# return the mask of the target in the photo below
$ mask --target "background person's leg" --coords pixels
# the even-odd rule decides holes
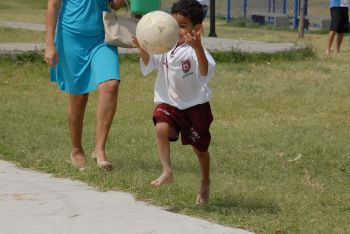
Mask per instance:
[[[336,32],[334,31],[330,31],[328,35],[327,45],[326,54],[330,54],[331,52],[331,48],[334,38],[336,34]]]
[[[337,38],[336,48],[336,52],[338,53],[340,52],[340,48],[343,40],[344,34],[345,33],[338,33]]]

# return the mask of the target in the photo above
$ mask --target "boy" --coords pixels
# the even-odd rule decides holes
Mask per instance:
[[[330,0],[330,6],[331,20],[330,31],[328,35],[326,54],[330,54],[331,52],[331,46],[333,42],[334,36],[338,33],[337,37],[336,46],[336,53],[340,53],[340,47],[343,39],[344,33],[348,33],[349,31],[349,22],[348,9],[349,5],[348,0]]]
[[[178,43],[174,49],[166,54],[156,55],[151,55],[140,47],[135,37],[134,40],[135,46],[139,48],[141,70],[144,76],[150,74],[154,69],[158,69],[158,72],[155,85],[154,99],[156,106],[153,115],[153,119],[156,130],[156,140],[158,152],[163,169],[163,173],[158,178],[151,182],[152,185],[158,187],[165,184],[172,183],[174,179],[171,166],[170,153],[170,142],[178,139],[179,133],[181,133],[182,144],[186,145],[188,144],[192,145],[193,149],[199,160],[201,171],[201,183],[198,195],[196,201],[197,205],[203,205],[208,202],[210,190],[210,156],[208,150],[211,138],[209,130],[210,125],[213,119],[210,107],[209,100],[211,96],[211,91],[207,84],[213,76],[215,69],[215,62],[207,50],[204,49],[201,43],[200,31],[203,18],[203,12],[201,4],[195,0],[181,0],[173,4],[171,9],[171,13],[178,23],[180,30]]]

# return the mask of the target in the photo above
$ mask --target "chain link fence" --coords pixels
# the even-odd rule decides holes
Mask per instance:
[[[292,28],[296,29],[298,25],[301,6],[300,5],[300,0],[215,0],[216,16],[226,18],[228,22],[239,20],[246,20],[261,25],[265,25],[267,24],[277,26],[277,27]],[[304,0],[305,6],[305,28],[308,30],[328,30],[330,22],[329,0]],[[178,0],[161,0],[161,8],[164,10],[169,11],[173,3]]]

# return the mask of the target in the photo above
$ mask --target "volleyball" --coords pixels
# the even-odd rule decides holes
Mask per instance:
[[[179,33],[179,28],[177,23],[173,16],[168,13],[161,11],[153,11],[144,15],[140,20],[137,25],[136,30],[136,37],[140,46],[149,53],[154,54],[162,54],[167,52],[174,48],[178,41]]]

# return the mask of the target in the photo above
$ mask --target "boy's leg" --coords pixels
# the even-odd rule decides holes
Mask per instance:
[[[98,87],[98,100],[96,114],[96,120],[97,118],[96,127],[96,143],[94,151],[98,161],[103,161],[107,160],[106,156],[105,147],[110,128],[117,108],[117,100],[119,85],[119,81],[115,80],[111,80],[100,84]]]
[[[170,156],[170,145],[169,136],[173,135],[175,130],[167,123],[165,122],[157,122],[156,125],[156,141],[159,157],[161,161],[163,169],[163,173],[155,180],[151,182],[151,184],[157,187],[158,187],[164,184],[168,184],[173,182],[174,180],[172,172]]]
[[[82,144],[83,122],[86,106],[88,99],[88,94],[70,94],[69,97],[67,109],[67,116],[68,124],[72,147],[71,158],[78,167],[84,167],[86,163],[85,155]]]
[[[340,51],[340,46],[341,46],[344,35],[344,33],[338,33],[337,37],[336,52],[339,53]]]
[[[330,31],[328,35],[327,45],[326,54],[330,54],[331,52],[331,48],[334,38],[336,34],[336,32],[334,31]]]
[[[199,151],[193,147],[193,149],[197,156],[200,164],[201,172],[201,183],[199,192],[197,196],[196,203],[196,204],[200,205],[204,205],[208,203],[210,192],[210,156],[208,151],[204,152]]]

